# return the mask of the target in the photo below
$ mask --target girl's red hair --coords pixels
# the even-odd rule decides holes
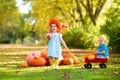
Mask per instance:
[[[57,28],[58,26],[58,31],[56,32],[60,33],[62,28],[62,27],[58,20],[52,19],[50,19],[49,24],[48,24],[50,28],[51,24],[56,24]],[[51,33],[51,30],[50,31]]]

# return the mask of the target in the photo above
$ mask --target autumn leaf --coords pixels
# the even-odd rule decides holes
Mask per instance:
[[[119,75],[119,72],[118,71],[114,71],[113,74],[117,76]]]
[[[62,76],[62,78],[70,79],[69,78],[71,77],[68,73],[64,73]]]
[[[17,75],[20,71],[21,70],[15,70],[15,72]]]
[[[104,75],[107,75],[107,72],[103,72]]]

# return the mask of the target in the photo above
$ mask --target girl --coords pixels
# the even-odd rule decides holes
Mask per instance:
[[[64,41],[62,37],[61,31],[62,27],[58,21],[54,19],[51,19],[49,22],[49,26],[50,34],[49,32],[46,36],[47,41],[48,39],[48,55],[49,59],[52,69],[60,69],[58,67],[59,63],[59,59],[60,60],[62,55],[61,50],[61,42],[63,46],[67,49],[66,43]]]

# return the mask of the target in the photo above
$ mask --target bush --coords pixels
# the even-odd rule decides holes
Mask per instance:
[[[104,33],[109,36],[109,41],[110,39],[109,44],[109,46],[111,46],[113,52],[120,52],[120,18],[119,14],[120,12],[118,8],[111,8],[111,10],[109,11],[110,12],[105,14],[107,18],[106,20],[106,24],[104,24],[101,28],[101,32]]]
[[[81,48],[85,49],[88,48],[92,48],[96,46],[97,45],[96,41],[98,37],[99,33],[99,27],[89,26],[82,26],[80,27],[73,27],[66,30],[65,30],[63,34],[64,34],[63,37],[65,41],[68,46],[74,48],[72,47],[77,48]]]

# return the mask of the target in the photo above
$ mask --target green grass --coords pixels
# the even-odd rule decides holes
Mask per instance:
[[[91,69],[87,69],[83,68],[83,61],[82,63],[83,57],[84,54],[77,55],[80,60],[80,64],[74,65],[62,65],[58,66],[61,68],[58,70],[54,70],[50,69],[50,66],[36,67],[28,67],[24,68],[20,66],[23,62],[27,62],[25,60],[25,58],[29,50],[31,51],[34,50],[40,51],[41,49],[38,50],[38,48],[36,49],[28,49],[22,48],[12,49],[2,49],[4,48],[0,49],[1,53],[0,51],[0,80],[120,80],[120,54],[110,54],[110,58],[108,63],[107,64],[107,68],[105,69],[100,69],[97,63],[91,63],[93,64],[93,68]],[[23,52],[26,54],[19,54]],[[21,51],[16,51],[19,50]],[[10,50],[12,51],[9,51]],[[6,53],[8,54],[5,54]]]

